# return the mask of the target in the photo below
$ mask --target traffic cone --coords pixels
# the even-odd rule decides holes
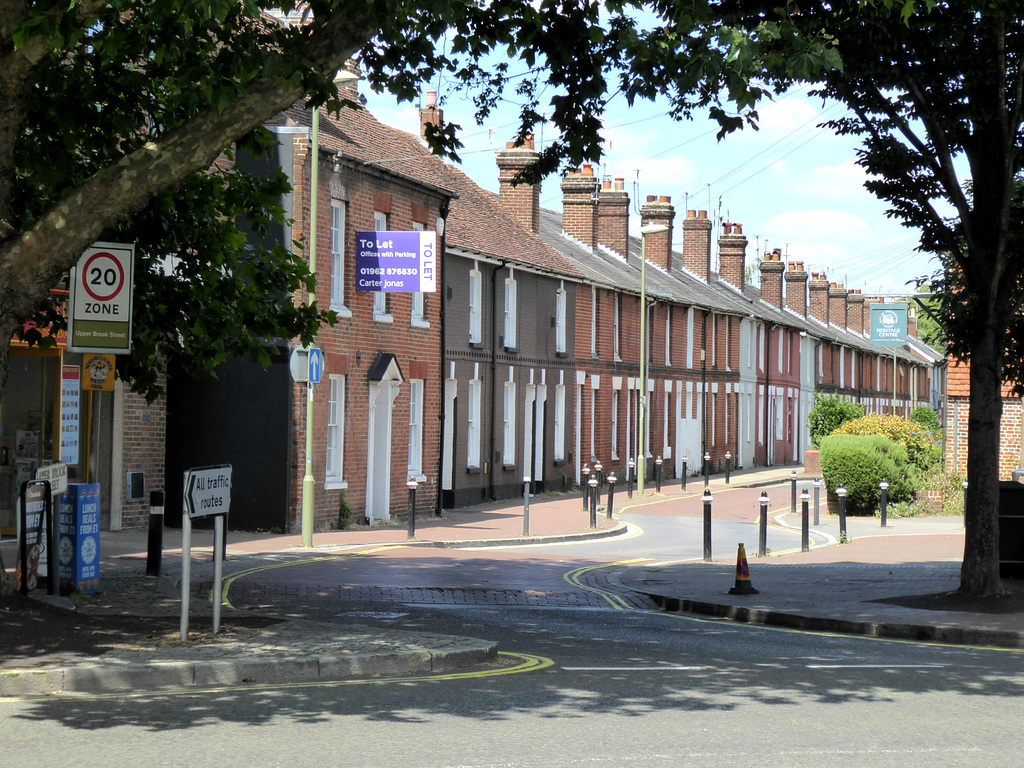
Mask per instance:
[[[750,574],[743,543],[739,543],[738,549],[735,586],[729,590],[729,594],[756,594],[759,592],[752,586]]]

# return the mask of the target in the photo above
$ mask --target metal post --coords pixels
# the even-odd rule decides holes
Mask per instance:
[[[797,474],[794,469],[790,474],[791,488],[791,512],[796,514],[797,508]]]
[[[730,483],[730,479],[731,463],[732,455],[728,450],[725,455],[725,482],[728,486]]]
[[[711,562],[712,558],[711,516],[712,512],[712,504],[713,498],[709,488],[705,488],[702,498],[703,504],[703,558],[705,562]]]
[[[416,531],[415,508],[416,491],[418,484],[414,477],[410,477],[407,483],[409,491],[409,508],[408,531],[408,540],[414,540]]]
[[[591,471],[588,464],[584,464],[581,472],[583,476],[582,488],[583,494],[583,508],[585,512],[589,507],[589,479]]]
[[[822,485],[821,478],[816,478],[813,484],[814,492],[814,500],[813,523],[814,527],[820,524],[819,510],[820,500],[820,492]]]
[[[613,501],[615,486],[617,479],[614,472],[608,476],[608,496],[606,512],[606,519],[611,520],[613,519]]]
[[[603,475],[603,466],[599,461],[595,463],[594,471],[594,475],[597,480],[597,486],[599,490],[603,485],[604,480]]]
[[[656,458],[655,467],[655,473],[656,493],[661,494],[662,474],[663,461],[660,455]]]
[[[802,503],[801,520],[801,552],[809,551],[809,493],[806,488],[802,490],[800,497]]]
[[[836,494],[838,498],[839,506],[840,540],[841,544],[847,542],[846,507],[845,499],[847,492],[844,485],[840,484],[836,490]]]
[[[162,543],[164,524],[164,491],[152,491],[150,495],[150,501],[146,574],[146,576],[160,577],[161,566]]]
[[[530,536],[529,514],[530,512],[529,504],[530,506],[530,488],[531,480],[530,476],[524,476],[524,513],[523,536]]]
[[[766,491],[762,491],[759,501],[760,506],[759,525],[759,535],[758,556],[763,557],[767,555],[767,510],[770,501]]]
[[[632,457],[628,458],[627,477],[627,498],[632,499],[633,497],[633,485],[634,479],[635,463]]]
[[[688,464],[688,457],[683,457],[682,462],[682,469],[681,490],[685,492],[687,484]]]
[[[705,453],[703,458],[704,464],[704,484],[706,489],[709,485],[710,481],[710,458],[711,458],[709,453]]]
[[[590,529],[597,529],[597,501],[598,493],[597,486],[598,484],[596,476],[592,476],[589,481],[590,491]]]
[[[214,586],[212,591],[213,615],[213,634],[217,635],[220,626],[222,603],[223,566],[224,557],[223,555],[225,523],[225,515],[219,514],[214,516]]]
[[[964,527],[966,527],[966,516],[967,502],[968,480],[966,479],[962,481],[963,495],[963,515]]]
[[[880,527],[884,528],[887,527],[887,513],[888,491],[890,485],[884,477],[879,486],[881,490],[880,511],[880,516],[881,522]]]

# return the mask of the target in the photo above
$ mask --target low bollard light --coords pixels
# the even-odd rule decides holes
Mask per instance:
[[[712,512],[712,504],[713,498],[709,488],[705,488],[702,498],[703,506],[703,558],[705,562],[711,562],[712,558],[712,534],[711,530]]]
[[[632,499],[633,497],[633,487],[635,467],[635,461],[631,456],[628,460],[627,475],[627,498]]]
[[[732,458],[731,452],[727,451],[725,455],[725,483],[729,486],[730,482],[731,462]]]
[[[585,463],[581,471],[583,478],[581,485],[582,485],[583,497],[583,508],[585,512],[589,507],[589,478],[591,471],[588,464]]]
[[[844,485],[840,484],[836,490],[836,494],[838,499],[839,507],[840,539],[840,543],[846,543],[848,540],[847,536],[846,513],[846,504],[845,500],[847,492]]]
[[[661,494],[662,472],[663,461],[660,455],[656,458],[655,465],[655,473],[656,493]]]
[[[589,481],[590,493],[590,529],[597,529],[597,510],[598,484],[596,476],[591,476]]]
[[[683,457],[682,462],[682,467],[681,490],[686,491],[687,482],[688,466],[688,457]]]
[[[415,539],[416,520],[415,519],[415,501],[418,484],[414,477],[410,477],[407,483],[409,490],[409,509],[408,532],[408,539],[411,540]]]
[[[703,457],[704,469],[704,483],[705,487],[708,487],[710,482],[710,461],[711,457],[709,453],[705,453]]]
[[[880,527],[884,528],[887,527],[887,513],[888,491],[890,485],[884,477],[879,486],[881,491],[880,508]]]
[[[530,488],[531,480],[530,476],[524,476],[524,515],[523,536],[530,536],[530,521],[529,517],[530,511]]]
[[[801,520],[801,552],[809,552],[809,493],[806,488],[802,490],[800,497],[802,505]]]
[[[814,501],[813,522],[814,526],[818,526],[820,523],[819,512],[820,496],[820,492],[822,485],[821,478],[816,478],[813,484],[814,492]]]
[[[766,491],[762,491],[759,501],[760,507],[759,522],[758,557],[764,557],[767,555],[767,512],[770,501]]]
[[[613,504],[614,492],[617,479],[613,471],[608,477],[608,496],[606,512],[606,519],[611,520],[613,519]]]

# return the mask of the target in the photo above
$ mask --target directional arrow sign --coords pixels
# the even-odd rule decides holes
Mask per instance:
[[[193,519],[202,516],[225,514],[229,512],[232,469],[231,464],[189,469],[185,474],[185,503],[189,518]]]
[[[321,349],[317,347],[310,347],[308,350],[308,382],[315,384],[321,381],[324,365],[324,358]]]

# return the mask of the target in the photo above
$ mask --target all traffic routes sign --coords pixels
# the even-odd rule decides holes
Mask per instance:
[[[76,352],[92,352],[110,354],[128,354],[131,348],[134,245],[126,244],[96,243],[82,254],[76,267],[71,270],[70,309],[68,315],[68,350]]]
[[[190,469],[185,472],[184,485],[185,490],[184,499],[187,513],[190,519],[206,516],[228,514],[230,503],[232,468],[230,464]]]

